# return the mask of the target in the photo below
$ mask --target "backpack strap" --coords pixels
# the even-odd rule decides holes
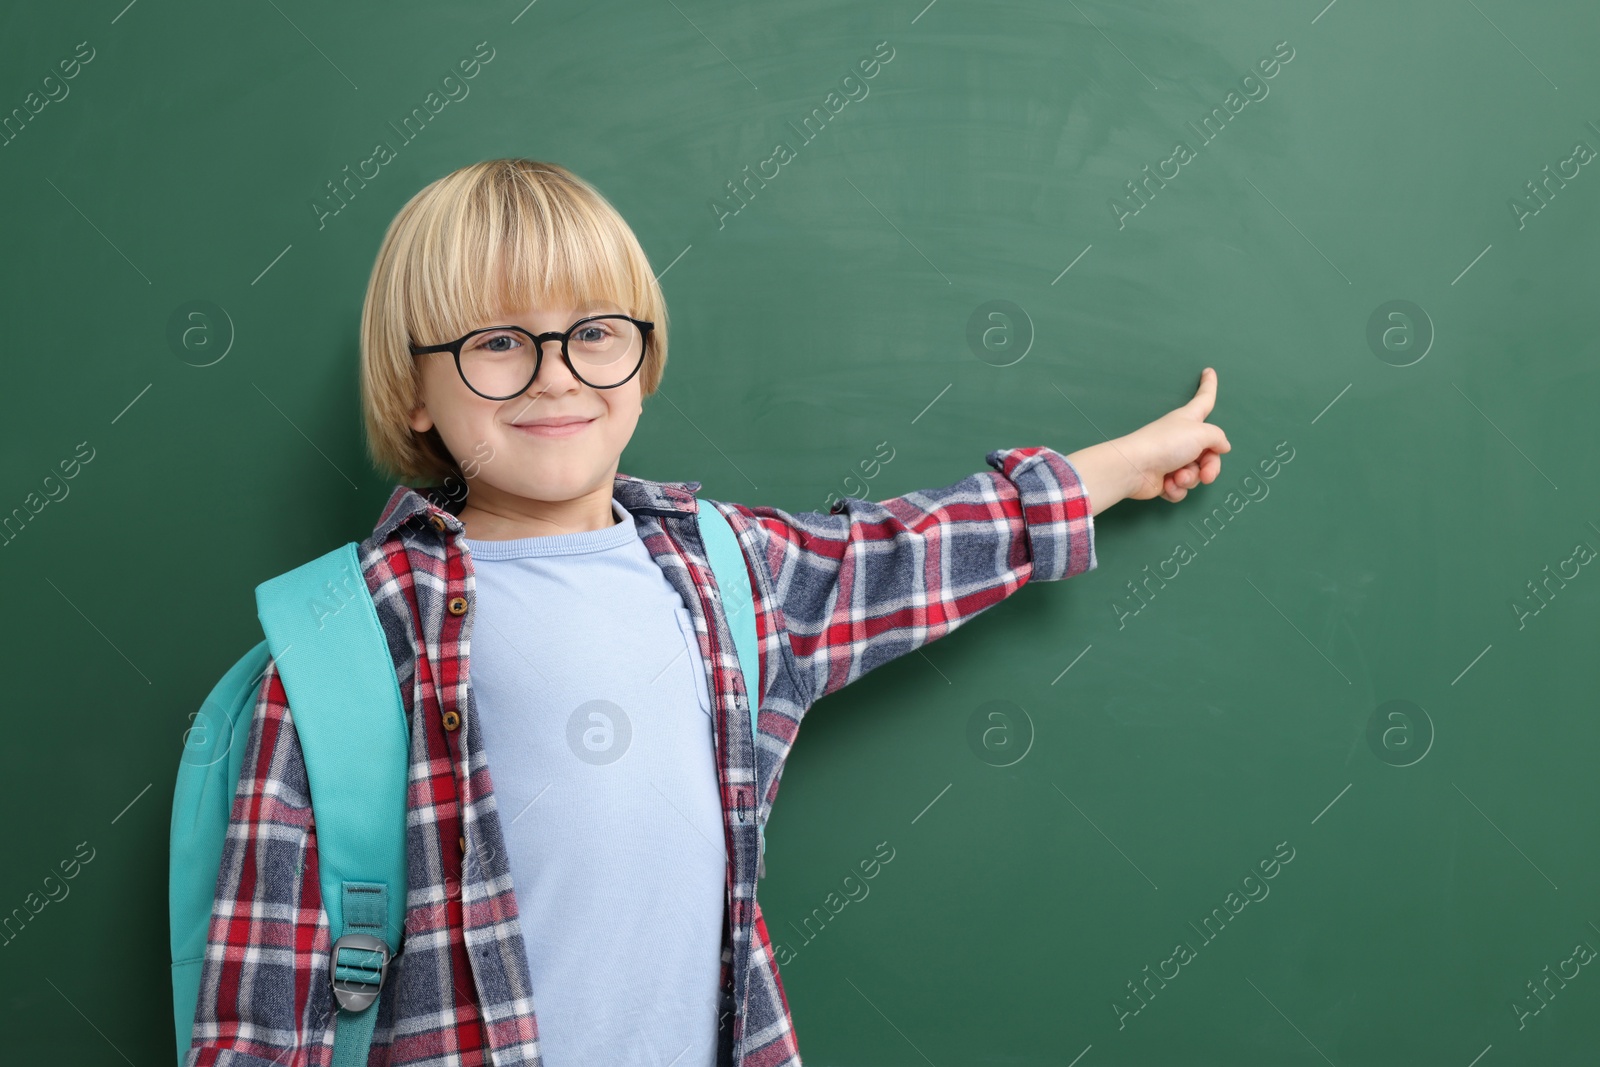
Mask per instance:
[[[725,606],[748,696],[753,761],[758,734],[757,718],[761,690],[753,595],[745,559],[736,535],[726,518],[710,501],[700,499],[697,513],[701,536]],[[764,876],[764,828],[758,820],[758,878]]]
[[[313,806],[322,901],[329,918],[332,941],[329,976],[338,1006],[334,1066],[365,1065],[389,962],[402,947],[407,891],[406,842],[409,717],[399,691],[395,667],[362,571],[357,544],[353,542],[256,587],[258,614],[288,696],[291,716],[304,755]]]

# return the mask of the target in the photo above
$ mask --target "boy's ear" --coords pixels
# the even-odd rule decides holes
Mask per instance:
[[[414,430],[419,433],[424,433],[433,428],[434,424],[424,404],[419,403],[417,407],[413,409],[409,417],[409,423]]]

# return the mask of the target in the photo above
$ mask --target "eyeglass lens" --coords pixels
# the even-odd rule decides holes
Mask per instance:
[[[533,379],[539,352],[530,334],[514,327],[478,333],[462,345],[460,357],[461,373],[473,390],[488,396],[506,398],[525,390]],[[626,318],[600,318],[582,322],[570,335],[566,348],[580,380],[594,387],[612,387],[627,379],[635,370],[643,351],[643,337],[639,328]],[[559,359],[553,348],[548,355]]]

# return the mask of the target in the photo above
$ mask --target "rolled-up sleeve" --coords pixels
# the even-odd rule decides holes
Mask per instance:
[[[1017,486],[1030,551],[1031,581],[1059,580],[1096,569],[1092,510],[1076,469],[1064,455],[1045,446],[992,451],[985,461]]]

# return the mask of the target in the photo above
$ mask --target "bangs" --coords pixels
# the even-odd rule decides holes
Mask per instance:
[[[447,342],[478,328],[501,324],[528,311],[569,305],[585,315],[598,305],[610,304],[635,317],[649,319],[651,277],[639,279],[628,244],[611,220],[572,198],[551,196],[551,190],[524,171],[516,171],[516,181],[480,184],[435,217],[431,231],[418,234],[417,254],[410,257],[400,283],[402,312],[412,342],[421,345]]]

